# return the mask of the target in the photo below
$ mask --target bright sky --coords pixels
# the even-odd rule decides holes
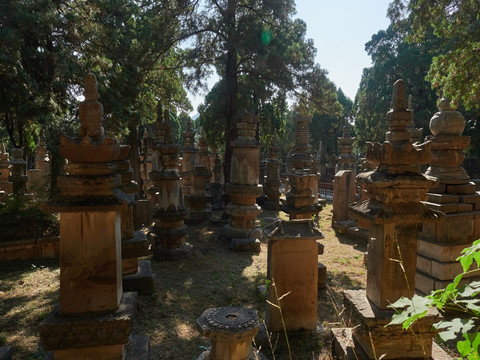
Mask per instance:
[[[362,74],[363,68],[371,66],[371,60],[365,51],[365,43],[369,41],[372,35],[387,28],[390,22],[386,15],[390,0],[296,0],[297,13],[295,17],[305,20],[307,27],[307,38],[314,39],[314,44],[317,49],[316,61],[322,68],[327,70],[329,79],[334,82],[336,86],[341,88],[345,94],[353,100],[357,91]],[[197,112],[198,105],[203,102],[204,94],[188,95],[195,110],[189,115],[194,116]],[[209,80],[210,88],[218,78]]]

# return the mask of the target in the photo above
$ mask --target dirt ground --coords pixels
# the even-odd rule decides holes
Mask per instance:
[[[266,298],[256,288],[266,284],[267,254],[267,243],[262,242],[259,254],[233,252],[229,248],[229,244],[218,239],[219,225],[205,224],[200,226],[191,226],[188,241],[196,249],[190,258],[172,262],[159,262],[151,260],[153,270],[156,275],[154,293],[149,296],[139,296],[133,328],[133,333],[150,335],[151,359],[195,359],[209,346],[209,340],[201,336],[197,328],[196,320],[204,310],[213,307],[235,305],[258,309],[261,324],[265,318]],[[0,345],[12,345],[15,351],[14,359],[43,359],[43,352],[39,344],[38,325],[58,301],[58,285],[59,269],[57,260],[31,260],[0,263]],[[366,271],[363,265],[363,255],[366,250],[366,242],[335,234],[331,228],[331,203],[321,211],[318,222],[325,237],[322,241],[326,251],[318,259],[327,266],[327,288],[319,290],[318,303],[318,322],[323,330],[314,333],[288,334],[293,359],[331,359],[328,328],[341,326],[338,314],[341,309],[341,292],[346,289],[365,288]],[[287,345],[283,335],[272,335],[270,344],[263,331],[261,336],[257,337],[256,345],[267,359],[288,359]],[[285,216],[277,212],[263,211],[257,222],[258,226],[266,226],[270,217]]]

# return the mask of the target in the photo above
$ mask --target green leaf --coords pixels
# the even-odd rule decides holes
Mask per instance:
[[[442,321],[436,324],[434,324],[434,328],[440,330],[439,336],[442,341],[446,341],[455,339],[458,333],[466,333],[470,330],[475,326],[473,319],[464,319],[456,318],[449,321]]]

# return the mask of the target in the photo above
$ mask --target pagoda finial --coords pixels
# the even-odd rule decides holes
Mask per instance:
[[[90,73],[85,76],[85,86],[84,93],[85,99],[79,106],[79,115],[81,123],[79,130],[79,136],[102,137],[104,136],[104,130],[102,126],[103,118],[103,105],[98,100],[99,96],[97,86],[97,82],[94,74]]]

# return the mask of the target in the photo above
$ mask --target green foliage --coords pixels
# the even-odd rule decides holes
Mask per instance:
[[[403,297],[389,306],[397,310],[389,325],[394,324],[402,324],[403,328],[407,329],[411,328],[416,321],[424,317],[430,308],[437,308],[439,311],[454,310],[458,312],[463,316],[449,320],[443,320],[433,326],[439,330],[439,338],[443,341],[457,339],[461,335],[464,339],[457,342],[457,348],[461,356],[468,359],[479,359],[480,337],[478,325],[480,318],[480,298],[477,297],[480,292],[480,281],[472,281],[464,285],[460,285],[462,278],[466,275],[472,272],[478,272],[480,268],[480,240],[476,240],[471,247],[464,249],[461,256],[456,260],[459,260],[462,266],[463,272],[455,277],[454,281],[444,289],[434,291],[429,295],[424,297],[415,295],[411,300]],[[474,269],[471,269],[475,263]]]
[[[22,196],[9,195],[0,206],[0,226],[2,230],[0,233],[0,241],[18,240],[19,239],[45,237],[58,235],[59,229],[59,223],[57,217],[52,214],[43,212],[40,207],[39,203],[33,200],[29,200]]]
[[[459,1],[455,0],[442,0],[438,1],[424,0],[394,0],[389,7],[389,16],[395,24],[401,24],[406,18],[413,30],[409,35],[408,40],[416,45],[421,44],[424,40],[432,27],[435,35],[442,43],[446,51],[435,56],[431,64],[427,78],[431,82],[433,87],[438,89],[446,95],[459,103],[464,104],[467,109],[480,110],[480,84],[478,80],[480,73],[480,54],[479,50],[480,20],[478,9],[478,1],[474,0]]]
[[[365,152],[367,141],[384,142],[387,126],[385,115],[390,108],[392,90],[394,82],[400,78],[404,80],[407,87],[408,95],[412,95],[413,101],[414,120],[416,127],[423,128],[423,136],[429,133],[428,127],[429,119],[437,110],[436,106],[437,96],[425,79],[433,57],[443,50],[441,44],[431,31],[427,33],[423,42],[419,44],[411,44],[406,39],[409,30],[408,23],[404,22],[402,30],[392,24],[385,30],[378,31],[364,47],[373,60],[373,67],[364,69],[355,101],[356,114],[355,127],[356,147],[361,153]]]

